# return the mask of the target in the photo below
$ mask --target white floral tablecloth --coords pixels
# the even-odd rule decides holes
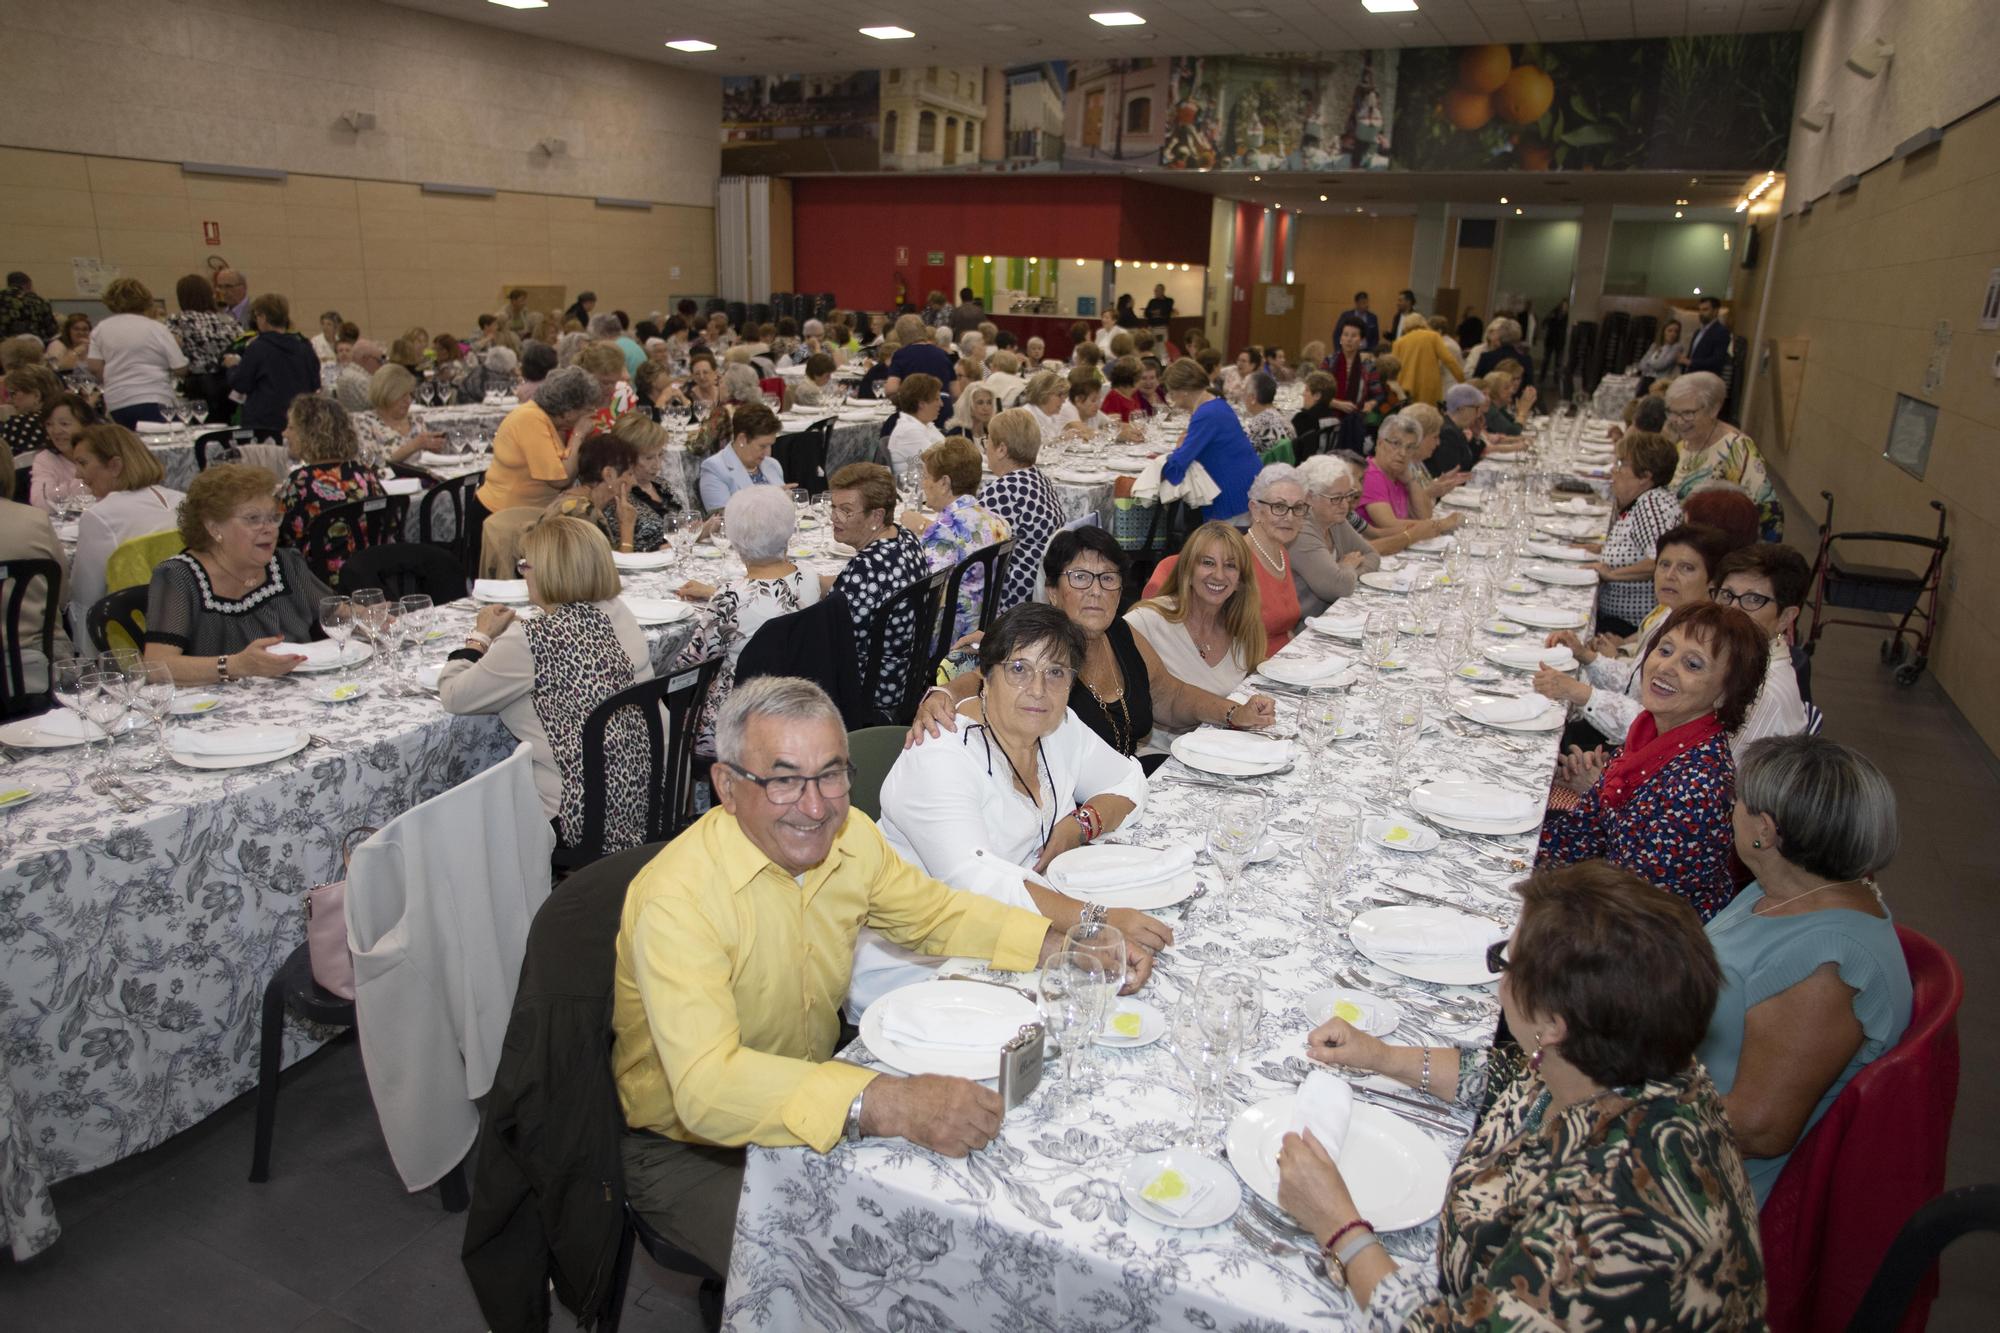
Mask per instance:
[[[806,1149],[751,1150],[737,1225],[724,1326],[734,1330],[837,1328],[886,1333],[973,1328],[1103,1333],[1173,1328],[1259,1333],[1299,1327],[1354,1327],[1359,1316],[1344,1288],[1329,1280],[1313,1243],[1247,1188],[1233,1221],[1203,1230],[1168,1229],[1130,1210],[1117,1183],[1128,1155],[1165,1148],[1188,1131],[1191,1104],[1168,1039],[1139,1050],[1100,1050],[1110,1080],[1081,1127],[1049,1124],[1041,1093],[1009,1114],[1003,1133],[986,1149],[954,1162],[900,1141],[874,1141],[821,1156]],[[1356,911],[1413,900],[1389,886],[1393,881],[1511,925],[1515,908],[1509,886],[1530,866],[1537,833],[1483,838],[1444,831],[1442,846],[1423,856],[1376,849],[1364,841],[1332,922],[1299,852],[1319,801],[1339,798],[1371,816],[1408,808],[1389,789],[1390,755],[1366,735],[1334,743],[1314,783],[1308,762],[1258,784],[1275,794],[1277,857],[1249,868],[1230,919],[1217,922],[1213,892],[1162,914],[1178,931],[1144,996],[1166,1013],[1207,962],[1246,960],[1263,971],[1265,1018],[1229,1088],[1238,1108],[1288,1092],[1305,1076],[1306,997],[1331,984],[1369,991],[1402,1007],[1392,1042],[1481,1046],[1491,1040],[1498,1011],[1493,987],[1438,986],[1407,979],[1362,959],[1339,927]],[[1560,734],[1494,731],[1451,715],[1423,737],[1406,768],[1406,786],[1446,772],[1468,773],[1538,794],[1548,787]],[[1154,775],[1141,819],[1116,837],[1155,846],[1200,844],[1214,790],[1173,760]],[[1403,1262],[1434,1265],[1438,1231],[1434,1222],[1387,1236],[1387,1248]],[[1395,674],[1393,687],[1425,689],[1437,714],[1445,673],[1427,665]],[[1281,656],[1306,661],[1356,647],[1306,631]],[[1454,1158],[1471,1123],[1438,1104],[1457,1132],[1418,1127]],[[1589,612],[1591,591],[1556,587],[1528,600]],[[1400,602],[1396,594],[1364,590],[1341,605],[1359,609]],[[1291,720],[1299,696],[1253,678],[1278,699],[1281,725]],[[1349,713],[1373,728],[1373,707],[1350,692]],[[858,1041],[842,1058],[880,1064]],[[1525,690],[1527,677],[1509,672],[1506,689]]]

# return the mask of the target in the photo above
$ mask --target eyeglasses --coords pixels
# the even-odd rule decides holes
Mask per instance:
[[[1075,674],[1070,667],[1053,665],[1037,668],[1035,664],[1024,659],[1007,660],[1001,667],[1002,674],[1010,685],[1018,689],[1027,689],[1037,675],[1052,692],[1067,694]]]
[[[1093,584],[1104,591],[1116,591],[1122,587],[1123,575],[1116,570],[1094,571],[1083,569],[1068,569],[1061,576],[1068,587],[1080,591],[1089,589]]]
[[[262,512],[238,514],[234,516],[235,520],[247,528],[253,529],[278,527],[282,521],[282,515],[274,512]]]
[[[1673,409],[1669,408],[1666,414],[1668,418],[1692,419],[1700,415],[1700,409]]]
[[[1711,600],[1724,606],[1736,606],[1747,612],[1756,612],[1774,603],[1776,599],[1772,596],[1756,593],[1740,593],[1719,587],[1711,591]]]
[[[1275,516],[1289,516],[1304,517],[1310,513],[1310,506],[1308,502],[1303,501],[1291,504],[1269,502],[1260,500],[1256,502],[1261,504]]]
[[[1357,488],[1334,492],[1319,492],[1320,498],[1332,503],[1345,503],[1352,502],[1358,499],[1362,492]]]
[[[1492,942],[1487,948],[1485,955],[1485,964],[1489,973],[1497,975],[1507,970],[1511,964],[1506,955],[1510,942],[1507,938]]]
[[[759,776],[733,763],[722,761],[725,766],[744,779],[759,786],[770,803],[779,806],[792,806],[801,801],[809,784],[824,801],[845,797],[851,789],[856,770],[855,765],[849,764],[811,776]]]

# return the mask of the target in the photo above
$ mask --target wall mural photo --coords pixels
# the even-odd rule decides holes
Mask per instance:
[[[1276,57],[1177,57],[1170,62],[1169,87],[1171,114],[1158,165],[1175,170],[1387,170],[1391,165],[1390,111],[1396,100],[1397,52],[1353,51],[1307,60]]]

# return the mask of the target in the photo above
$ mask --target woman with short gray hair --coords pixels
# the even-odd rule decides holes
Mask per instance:
[[[1666,390],[1667,435],[1680,446],[1680,463],[1673,482],[1675,493],[1684,504],[1695,492],[1723,481],[1741,488],[1757,504],[1761,541],[1782,545],[1783,511],[1757,446],[1743,431],[1721,419],[1720,412],[1726,398],[1726,384],[1711,372],[1692,372],[1676,378]]]
[[[1872,876],[1894,858],[1899,840],[1895,794],[1883,773],[1861,753],[1824,737],[1803,734],[1755,740],[1741,752],[1733,818],[1735,851],[1756,878],[1705,926],[1723,971],[1723,984],[1699,1055],[1720,1093],[1759,1206],[1764,1203],[1792,1151],[1860,1069],[1895,1045],[1910,1023],[1912,985],[1895,926]]]
[[[485,481],[472,496],[489,513],[526,506],[545,508],[574,480],[577,468],[576,455],[601,392],[595,376],[581,367],[565,366],[552,371],[539,385],[532,401],[514,408],[502,421],[493,438],[492,459]]]
[[[1360,574],[1380,569],[1380,555],[1350,520],[1361,492],[1358,471],[1346,459],[1334,454],[1315,454],[1297,466],[1297,475],[1312,509],[1291,549],[1294,583],[1304,617],[1319,616],[1340,599],[1355,592]],[[1398,535],[1396,540],[1407,546],[1409,540]]]
[[[700,662],[719,651],[727,658],[714,680],[701,714],[699,749],[708,753],[719,711],[732,692],[737,664],[746,642],[768,621],[816,604],[821,594],[820,582],[790,561],[785,554],[796,529],[796,508],[787,491],[777,486],[748,486],[730,496],[722,512],[731,546],[744,565],[744,574],[718,588],[699,581],[686,582],[676,591],[684,599],[707,602],[714,623],[697,631],[677,659],[677,668]]]

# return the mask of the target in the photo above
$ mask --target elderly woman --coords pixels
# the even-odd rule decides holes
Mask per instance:
[[[1260,470],[1250,489],[1251,524],[1244,534],[1257,591],[1267,657],[1281,650],[1296,631],[1302,615],[1289,551],[1310,519],[1311,506],[1297,469],[1289,464],[1271,464]],[[1145,596],[1156,597],[1172,579],[1181,557],[1175,554],[1162,562],[1146,585]]]
[[[631,384],[624,354],[615,342],[593,342],[578,352],[573,364],[590,372],[599,384],[600,397],[593,419],[597,430],[609,431],[618,418],[638,405],[637,395]]]
[[[1055,442],[1077,418],[1077,412],[1068,395],[1069,382],[1065,374],[1047,370],[1035,373],[1022,392],[1021,402],[1024,409],[1032,413],[1044,444]]]
[[[1007,524],[1016,544],[1003,584],[999,612],[1033,598],[1036,582],[1036,569],[1052,535],[1063,522],[1061,502],[1053,486],[1034,464],[1043,442],[1036,409],[1023,407],[1005,410],[992,418],[984,448],[984,459],[990,478],[980,487],[979,500],[985,508]]]
[[[178,527],[186,549],[156,566],[148,589],[145,659],[166,662],[179,685],[204,687],[241,678],[285,675],[305,659],[269,651],[280,642],[306,642],[318,636],[320,600],[335,593],[312,573],[302,552],[276,545],[282,517],[275,495],[277,478],[264,469],[241,464],[214,465],[197,475],[179,509]]]
[[[207,275],[186,274],[176,282],[175,293],[178,310],[166,315],[166,324],[188,361],[186,385],[208,403],[211,421],[224,421],[233,410],[222,359],[243,332],[234,316],[217,305],[213,281]]]
[[[1629,641],[1604,632],[1586,644],[1572,631],[1559,631],[1549,636],[1548,645],[1568,647],[1585,670],[1580,680],[1552,667],[1542,667],[1534,677],[1534,689],[1545,696],[1581,710],[1579,721],[1605,738],[1622,738],[1643,711],[1640,667],[1670,615],[1682,609],[1707,604],[1717,570],[1728,551],[1723,536],[1714,529],[1684,523],[1661,534],[1656,544],[1652,576],[1655,605]],[[1580,733],[1573,740],[1590,739]]]
[[[936,423],[943,405],[942,388],[939,380],[924,372],[906,376],[891,397],[897,411],[886,440],[892,466],[899,470],[915,463],[925,450],[943,437]]]
[[[49,340],[46,346],[47,361],[53,371],[65,375],[75,372],[87,372],[87,353],[92,324],[91,318],[86,312],[76,311],[68,314],[62,319],[57,336]]]
[[[1717,959],[1691,912],[1623,870],[1596,863],[1537,873],[1520,884],[1521,914],[1512,938],[1488,951],[1508,1028],[1528,1050],[1390,1046],[1333,1017],[1307,1036],[1307,1054],[1318,1063],[1381,1075],[1480,1115],[1453,1168],[1441,1214],[1437,1269],[1408,1265],[1390,1256],[1356,1207],[1333,1155],[1309,1133],[1285,1135],[1279,1161],[1279,1203],[1326,1248],[1371,1332],[1419,1328],[1759,1328],[1764,1324],[1764,1284],[1755,1201],[1731,1141],[1731,1118],[1695,1055],[1719,992]]]
[[[78,475],[96,501],[78,519],[76,552],[70,566],[71,624],[83,627],[88,610],[108,592],[106,565],[115,550],[126,541],[173,529],[184,494],[161,484],[165,474],[157,456],[127,428],[104,423],[81,431],[73,452]]]
[[[46,449],[49,442],[43,424],[46,407],[64,392],[62,383],[52,371],[40,364],[8,370],[0,381],[5,386],[7,402],[15,410],[13,415],[0,420],[0,442],[11,456]]]
[[[1142,366],[1137,357],[1117,358],[1106,367],[1108,388],[1101,402],[1101,410],[1123,423],[1130,424],[1135,416],[1143,418],[1152,414],[1152,406],[1139,396],[1138,385],[1142,372]]]
[[[376,469],[405,461],[420,451],[442,449],[445,443],[443,435],[425,429],[414,417],[412,406],[418,379],[407,368],[386,363],[368,378],[368,395],[371,411],[353,416],[353,426],[359,442],[360,458]]]
[[[577,474],[572,483],[550,506],[550,512],[581,519],[597,526],[616,551],[630,553],[636,549],[637,510],[629,495],[637,477],[639,457],[636,446],[610,432],[595,432],[584,440],[577,453]]]
[[[1248,395],[1251,376],[1260,371],[1262,364],[1262,349],[1254,346],[1239,351],[1233,363],[1222,370],[1221,379],[1222,395],[1232,403],[1242,403]]]
[[[1911,1019],[1912,988],[1903,951],[1874,875],[1894,859],[1899,839],[1895,792],[1881,771],[1860,753],[1823,737],[1798,735],[1757,740],[1741,754],[1733,816],[1735,850],[1755,879],[1706,926],[1722,969],[1722,989],[1699,1055],[1720,1093],[1753,1190],[1761,1207],[1793,1151],[1859,1070],[1899,1042]]]
[[[510,733],[529,744],[537,790],[562,843],[574,846],[583,833],[583,724],[593,710],[613,694],[653,675],[645,634],[619,597],[620,583],[607,541],[595,526],[577,518],[549,514],[522,535],[520,566],[531,604],[543,612],[511,633],[516,612],[499,605],[482,606],[463,647],[453,652],[438,677],[439,700],[447,712],[464,715],[497,714]],[[607,846],[615,849],[637,844],[644,836],[645,731],[642,720],[629,710],[614,718],[605,736]]]
[[[1683,504],[1698,490],[1713,482],[1726,482],[1742,489],[1758,507],[1762,541],[1782,543],[1783,511],[1756,445],[1743,432],[1718,417],[1728,390],[1720,377],[1701,370],[1678,377],[1665,391],[1668,411],[1667,433],[1679,443],[1682,458],[1673,484]]]
[[[276,496],[283,511],[281,543],[304,550],[315,519],[328,507],[384,495],[384,489],[374,470],[359,460],[359,443],[348,412],[332,399],[319,395],[301,395],[292,402],[283,437],[294,466],[280,486]],[[357,549],[354,534],[338,523],[327,534],[327,547],[322,553],[330,584],[339,585],[338,569]]]
[[[1524,340],[1520,323],[1513,318],[1502,316],[1491,320],[1486,327],[1484,342],[1472,368],[1471,379],[1479,379],[1500,368],[1503,361],[1515,360],[1523,369],[1525,379],[1532,379],[1531,370],[1533,363],[1532,351]]]
[[[78,481],[78,473],[75,462],[75,445],[83,429],[100,424],[100,418],[88,399],[76,394],[59,394],[44,405],[40,422],[49,445],[35,457],[30,476],[28,503],[45,511],[53,509],[53,490]]]
[[[1169,672],[1152,645],[1117,615],[1129,559],[1110,534],[1097,527],[1058,531],[1041,560],[1049,604],[1059,608],[1083,637],[1086,655],[1069,693],[1068,707],[1087,727],[1119,754],[1139,757],[1149,773],[1165,758],[1164,753],[1144,754],[1157,724],[1164,734],[1175,734],[1203,724],[1256,728],[1268,727],[1276,716],[1271,698],[1255,694],[1246,703],[1187,683]],[[957,705],[976,694],[982,679],[976,670],[965,672],[927,693],[912,731],[913,742],[953,729]]]
[[[1725,907],[1737,891],[1730,860],[1734,766],[1728,737],[1743,721],[1765,677],[1767,638],[1743,612],[1705,602],[1670,615],[1640,666],[1639,715],[1614,752],[1573,750],[1561,759],[1537,862],[1560,865],[1599,857],[1632,870],[1662,889],[1686,899],[1705,921]]]
[[[1262,451],[1292,437],[1290,422],[1275,406],[1277,381],[1270,373],[1261,371],[1252,376],[1245,404],[1246,415],[1243,422],[1246,435],[1258,450]]]
[[[1357,468],[1337,454],[1317,454],[1297,466],[1297,479],[1304,488],[1310,510],[1289,552],[1297,600],[1303,617],[1317,616],[1357,589],[1360,574],[1380,569],[1380,551],[1357,531],[1349,518],[1361,493]],[[1416,539],[1407,535],[1419,526],[1414,524],[1383,540],[1393,546],[1406,546]]]
[[[638,453],[637,471],[628,497],[636,509],[635,550],[656,551],[664,545],[669,534],[669,516],[679,512],[679,505],[664,481],[664,469],[670,465],[668,452],[670,439],[666,429],[643,413],[629,413],[619,419],[611,434],[631,444]]]
[[[978,551],[1007,539],[1010,531],[1005,521],[981,505],[976,495],[984,467],[978,450],[964,438],[950,437],[928,447],[920,457],[923,503],[936,516],[927,520],[917,511],[906,511],[900,522],[907,530],[918,532],[933,571],[951,568]],[[984,568],[966,571],[954,617],[954,641],[976,630],[986,596]]]
[[[963,703],[954,735],[904,750],[881,784],[881,833],[902,856],[938,880],[1041,914],[1062,929],[1102,921],[1122,931],[1129,944],[1151,952],[1173,943],[1173,929],[1140,911],[1089,906],[1024,875],[1024,868],[1041,874],[1057,856],[1112,832],[1134,814],[1146,800],[1145,776],[1139,763],[1110,747],[1065,706],[1084,661],[1084,637],[1060,610],[1030,603],[1002,615],[979,644],[982,684],[977,698]],[[847,1009],[855,1017],[880,995],[932,976],[941,959],[916,954],[865,930],[857,941]]]
[[[963,438],[971,442],[977,452],[984,448],[992,420],[999,410],[999,402],[993,390],[983,383],[971,388],[956,404],[951,423],[943,432],[944,438]]]
[[[699,488],[702,505],[711,515],[721,510],[731,495],[750,486],[785,486],[782,466],[770,454],[781,427],[778,417],[760,401],[717,409],[717,434],[728,442],[699,464]]]
[[[1443,333],[1419,314],[1413,312],[1403,316],[1390,351],[1401,365],[1399,380],[1412,403],[1436,405],[1443,396],[1448,374],[1454,382],[1464,380],[1465,371],[1459,350]]]
[[[1183,482],[1190,468],[1199,462],[1219,493],[1206,509],[1207,517],[1232,521],[1246,514],[1249,506],[1248,490],[1261,465],[1261,458],[1229,403],[1211,393],[1208,377],[1197,361],[1184,359],[1167,368],[1163,383],[1171,406],[1190,415],[1185,433],[1162,466],[1162,480],[1177,485]]]
[[[93,329],[86,360],[90,374],[103,386],[106,413],[114,423],[131,430],[144,421],[165,421],[163,407],[175,400],[175,378],[188,370],[189,359],[166,326],[151,317],[154,296],[137,278],[118,278],[106,286],[102,299],[111,313]]]
[[[1509,441],[1517,439],[1524,433],[1520,419],[1531,411],[1536,398],[1536,389],[1532,386],[1522,387],[1519,366],[1509,360],[1481,380],[1480,386],[1487,395],[1488,403],[1484,421],[1485,433],[1491,441]]]
[[[1210,520],[1191,534],[1169,569],[1160,591],[1132,608],[1125,616],[1134,632],[1151,646],[1166,671],[1186,684],[1219,696],[1234,697],[1247,675],[1269,656],[1256,558],[1244,536],[1234,526]],[[1259,708],[1255,699],[1232,705],[1218,721],[1225,726],[1243,726],[1239,713],[1255,719]],[[1156,714],[1154,744],[1161,749],[1180,729]]]
[[[893,393],[905,378],[918,373],[928,374],[942,385],[953,380],[954,370],[950,353],[934,341],[922,317],[905,314],[896,319],[891,336],[898,348],[887,362],[887,377],[884,382],[884,393]]]
[[[11,455],[0,450],[0,563],[23,560],[46,560],[60,568],[69,560],[56,536],[47,511],[15,500],[18,479]],[[60,607],[50,604],[52,589],[45,581],[33,580],[21,591],[13,625],[8,626],[8,636],[19,634],[22,681],[25,693],[40,693],[48,688],[48,659],[41,650],[41,634],[53,617],[51,650],[57,659],[69,656],[72,650],[60,616]]]
[[[1768,639],[1769,654],[1764,685],[1744,724],[1732,735],[1732,746],[1740,764],[1745,748],[1762,737],[1791,735],[1806,731],[1808,720],[1791,654],[1791,644],[1802,604],[1812,582],[1811,564],[1795,548],[1766,543],[1757,543],[1732,551],[1717,567],[1710,596],[1715,603],[1744,611]]]
[[[1434,534],[1453,531],[1462,521],[1462,515],[1434,516],[1435,493],[1432,484],[1423,479],[1420,457],[1425,434],[1422,424],[1411,412],[1386,419],[1380,427],[1375,454],[1369,460],[1362,480],[1361,507],[1370,538],[1397,536],[1412,527],[1426,525]]]
[[[909,662],[917,642],[916,607],[906,603],[889,612],[885,606],[897,593],[932,573],[920,539],[895,523],[897,492],[890,469],[874,463],[853,463],[841,468],[829,479],[828,499],[834,538],[857,552],[837,576],[821,576],[824,588],[844,595],[853,624],[857,651],[864,656],[878,616],[887,616],[876,680],[862,682],[882,716],[893,717],[902,707]]]
[[[1682,509],[1669,484],[1679,459],[1673,443],[1657,433],[1633,431],[1621,436],[1616,445],[1610,484],[1617,516],[1596,561],[1589,566],[1603,581],[1598,597],[1598,628],[1629,637],[1658,604],[1652,578],[1659,538],[1682,523]]]
[[[1329,358],[1325,370],[1334,381],[1332,394],[1327,403],[1340,422],[1340,446],[1359,452],[1362,405],[1379,394],[1379,384],[1372,366],[1362,355],[1364,331],[1359,324],[1347,323],[1340,328],[1335,353]]]
[[[473,496],[489,513],[516,507],[546,508],[576,474],[576,452],[588,430],[587,422],[601,395],[596,379],[582,367],[568,366],[552,371],[529,402],[512,409],[501,422],[492,441],[492,460],[483,483]]]

